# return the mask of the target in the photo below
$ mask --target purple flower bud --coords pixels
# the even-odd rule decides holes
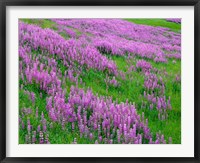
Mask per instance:
[[[94,134],[90,133],[89,136],[91,140],[93,139],[93,135]]]
[[[40,142],[38,143],[43,144],[44,144],[44,138],[40,138]]]
[[[41,117],[42,121],[44,118],[44,113],[42,112]]]
[[[27,125],[30,125],[30,119],[28,117],[27,121]]]
[[[35,95],[32,91],[31,93],[31,99],[34,104],[35,101]]]
[[[28,125],[27,128],[28,132],[32,131],[31,130],[31,125]]]
[[[150,138],[149,143],[149,144],[153,144],[152,138]]]
[[[36,139],[34,135],[32,137],[32,143],[34,144],[36,141]]]
[[[72,130],[74,130],[75,126],[74,122],[72,122]]]
[[[150,104],[150,110],[154,109],[153,108],[153,104]]]
[[[47,128],[46,125],[43,125],[43,132],[46,132]]]
[[[146,99],[146,91],[144,91],[144,96]]]
[[[40,129],[40,125],[38,125],[37,130],[37,132],[40,132],[41,128]]]
[[[102,136],[99,136],[99,142],[102,142]]]

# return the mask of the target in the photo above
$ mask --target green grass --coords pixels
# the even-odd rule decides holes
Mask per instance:
[[[159,130],[164,135],[166,140],[171,136],[174,144],[181,144],[181,99],[180,95],[181,89],[180,84],[174,83],[175,75],[181,73],[181,61],[177,60],[175,64],[173,63],[173,59],[168,59],[169,62],[165,64],[163,63],[155,63],[150,60],[146,60],[151,63],[153,67],[163,72],[166,71],[168,75],[161,74],[162,77],[166,84],[166,97],[171,96],[172,111],[168,111],[168,119],[163,121],[159,120],[157,112],[155,109],[151,111],[147,108],[141,108],[141,100],[146,101],[143,97],[144,87],[143,88],[144,78],[144,74],[135,70],[131,74],[133,80],[117,78],[117,79],[121,86],[117,87],[109,86],[107,91],[104,80],[106,76],[105,72],[102,72],[92,69],[83,72],[81,76],[83,81],[86,85],[79,84],[79,87],[84,89],[90,87],[94,93],[103,96],[112,96],[113,100],[118,100],[118,102],[124,102],[128,99],[130,101],[136,103],[137,111],[141,116],[143,111],[145,114],[145,118],[148,118],[149,122],[149,126],[154,137]],[[67,144],[72,142],[75,136],[78,143],[92,143],[88,138],[81,137],[80,138],[77,127],[73,132],[70,125],[71,124],[67,124],[63,131],[61,124],[56,122],[53,125],[53,129],[49,129],[49,124],[51,121],[49,118],[48,113],[46,109],[46,96],[45,92],[42,92],[43,96],[42,98],[38,97],[40,92],[37,84],[33,84],[24,86],[24,89],[36,93],[36,104],[32,103],[22,90],[20,90],[19,95],[20,104],[19,106],[20,110],[25,107],[28,108],[28,107],[32,108],[33,112],[32,114],[24,117],[23,120],[26,121],[27,117],[31,120],[34,130],[36,130],[39,123],[39,119],[35,119],[35,115],[36,105],[39,109],[39,115],[43,112],[45,117],[48,121],[48,125],[49,138],[51,143],[62,144]],[[156,26],[160,26],[170,28],[172,31],[179,32],[181,28],[180,24],[171,23],[166,21],[162,19],[127,19],[128,21],[133,22],[138,24],[142,24]],[[126,72],[128,63],[126,57],[114,56],[107,54],[105,55],[112,59],[116,63],[119,70]],[[44,28],[50,28],[56,30],[55,24],[49,20],[35,20],[23,19],[24,22],[31,24],[36,24]],[[19,135],[19,143],[23,145],[27,131],[24,130],[20,130]],[[58,66],[64,74],[66,68],[62,62],[58,62]],[[66,79],[67,91],[69,91],[71,85],[75,84]],[[136,57],[132,64],[135,65],[137,60],[141,58]],[[37,55],[37,51],[32,54]]]
[[[157,26],[169,28],[170,30],[176,32],[180,32],[181,30],[181,24],[173,23],[174,22],[169,22],[164,19],[130,19],[126,18],[128,19],[124,19],[130,22],[132,22],[136,24],[140,24],[152,26]]]

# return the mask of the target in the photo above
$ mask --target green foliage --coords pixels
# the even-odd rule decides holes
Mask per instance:
[[[174,22],[169,22],[164,19],[138,19],[140,18],[136,19],[138,18],[134,19],[130,19],[126,18],[128,19],[124,19],[130,22],[132,22],[136,24],[142,24],[152,26],[157,26],[169,28],[170,30],[176,32],[180,32],[181,30],[181,24],[173,23]]]

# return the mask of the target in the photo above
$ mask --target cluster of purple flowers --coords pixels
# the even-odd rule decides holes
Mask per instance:
[[[99,97],[93,94],[91,90],[87,90],[87,93],[82,89],[77,88],[72,86],[70,92],[69,97],[67,103],[65,101],[65,93],[61,87],[61,82],[57,76],[57,71],[55,67],[51,67],[51,69],[45,71],[47,67],[43,64],[39,64],[39,59],[37,56],[34,61],[29,58],[30,55],[25,52],[21,49],[20,51],[20,55],[24,62],[26,69],[21,69],[20,72],[24,72],[27,80],[26,82],[30,84],[34,82],[39,85],[41,90],[45,90],[49,96],[47,99],[47,103],[46,108],[49,114],[49,118],[54,122],[60,122],[64,127],[66,123],[71,123],[74,129],[74,122],[78,122],[78,126],[80,134],[80,137],[84,136],[89,138],[93,140],[97,143],[142,143],[146,141],[153,143],[157,143],[152,141],[152,136],[148,127],[148,121],[138,115],[136,111],[135,106],[128,103],[124,103],[118,104],[114,102],[111,98]],[[42,145],[45,141],[48,137],[44,139],[44,133],[46,133],[47,128],[46,121],[42,113],[41,118],[42,132],[39,124],[37,129],[37,133],[39,133],[39,140]],[[28,121],[28,128],[27,143],[35,143],[36,141],[35,130],[33,135],[31,135],[31,129],[30,121]],[[91,134],[96,131],[98,132],[98,137],[95,137]],[[117,135],[117,141],[112,139]],[[88,111],[91,114],[88,118]],[[33,94],[29,92],[28,95]],[[28,61],[25,60],[29,57]],[[36,117],[39,115],[36,113]],[[47,140],[46,143],[50,143]],[[30,139],[31,136],[33,140]]]
[[[164,120],[167,119],[168,115],[166,109],[170,110],[172,109],[170,97],[169,96],[167,101],[165,94],[165,85],[161,76],[159,79],[155,74],[147,72],[145,75],[144,88],[146,88],[146,91],[144,91],[144,98],[146,98],[150,104],[149,107],[150,111],[151,110],[154,108],[156,108],[158,111],[158,117],[160,120]],[[162,115],[162,119],[161,117]]]
[[[28,131],[27,132],[27,134],[25,136],[25,143],[28,144],[50,144],[48,131],[47,130],[47,120],[44,118],[44,114],[42,112],[41,117],[38,117],[38,110],[36,110],[36,113],[33,113],[36,118],[37,121],[39,121],[39,124],[37,128],[33,128],[33,126],[30,119],[27,115],[30,114],[32,114],[32,109],[28,108],[23,108],[22,111],[21,117],[19,119],[19,123],[20,129]],[[24,120],[21,120],[27,118],[26,123],[24,123]],[[42,125],[42,129],[41,127]]]
[[[148,120],[143,118],[144,116],[140,117],[140,115],[138,115],[134,105],[129,103],[121,103],[119,104],[113,101],[112,98],[99,97],[93,94],[91,90],[87,90],[87,93],[82,89],[77,88],[72,86],[71,88],[67,106],[68,107],[65,112],[65,122],[78,122],[78,128],[80,133],[80,137],[84,136],[85,137],[90,139],[97,143],[129,143],[140,144],[146,141],[152,143],[156,143],[156,141],[152,141],[152,136],[150,130],[148,126]],[[96,137],[93,133],[95,131],[98,133]],[[113,138],[117,136],[117,141]]]
[[[35,25],[31,25],[20,22],[19,25],[19,44],[23,46],[25,45],[33,50],[38,50],[38,49],[43,53],[45,53],[50,56],[54,55],[58,55],[59,59],[63,60],[64,65],[68,67],[69,65],[74,64],[75,61],[79,63],[79,65],[85,65],[89,68],[95,68],[99,70],[103,70],[107,69],[112,73],[116,74],[117,72],[117,68],[115,64],[115,63],[99,53],[97,49],[92,46],[88,44],[86,44],[87,36],[83,37],[78,40],[74,39],[66,40],[57,33],[50,29],[43,29]],[[19,51],[24,51],[20,49]]]
[[[181,19],[179,18],[167,18],[166,20],[170,22],[175,22],[173,23],[181,24]]]
[[[118,19],[59,19],[50,19],[55,22],[60,26],[68,27],[76,29],[83,33],[88,37],[87,42],[88,44],[92,44],[92,46],[96,47],[99,51],[103,53],[107,53],[115,55],[123,55],[127,53],[136,54],[139,56],[144,58],[155,59],[156,62],[167,62],[167,60],[164,51],[172,51],[176,50],[176,51],[180,52],[181,41],[180,37],[181,35],[177,33],[171,32],[166,28],[154,27],[134,24],[129,22]],[[87,35],[86,33],[90,33],[92,35]],[[159,57],[154,55],[159,54]],[[165,35],[166,32],[169,35]]]
[[[60,34],[64,33],[68,36],[70,37],[68,38],[76,38],[77,36],[76,31],[75,33],[72,29],[61,26],[57,26],[58,28],[57,32]]]
[[[88,69],[94,69],[100,71],[105,72],[107,76],[105,80],[107,87],[111,85],[115,87],[120,87],[119,77],[124,80],[134,71],[141,69],[145,77],[144,82],[144,87],[145,91],[144,96],[150,104],[150,109],[156,108],[158,111],[158,116],[160,120],[167,119],[167,109],[172,110],[170,99],[164,95],[165,87],[163,80],[157,76],[151,63],[144,60],[145,58],[155,62],[167,62],[169,58],[181,59],[180,53],[181,47],[180,35],[169,31],[164,28],[138,25],[117,19],[50,19],[57,23],[58,31],[54,31],[50,29],[43,29],[35,25],[31,25],[19,22],[19,76],[23,83],[20,87],[23,90],[24,85],[33,84],[40,90],[39,94],[40,98],[44,98],[42,92],[46,93],[46,107],[47,115],[51,122],[48,123],[42,112],[39,118],[39,112],[37,107],[35,114],[31,108],[24,107],[21,112],[20,119],[20,125],[22,130],[27,130],[25,143],[33,143],[48,144],[50,143],[48,130],[53,127],[52,123],[59,123],[65,131],[66,125],[70,125],[72,131],[76,130],[80,138],[84,137],[94,143],[114,144],[118,143],[131,144],[166,144],[163,134],[157,133],[156,140],[153,136],[148,125],[148,119],[138,114],[134,103],[129,102],[123,103],[119,103],[110,97],[104,97],[93,93],[90,88],[84,89],[79,88],[77,84],[82,83],[81,77],[84,68]],[[104,55],[107,54],[123,56],[129,55],[133,57],[138,56],[143,59],[138,60],[135,66],[130,62],[127,73],[118,70],[115,62]],[[38,121],[38,125],[36,129],[32,127],[30,119],[29,118],[25,124],[24,119],[33,114]],[[24,90],[24,94],[28,96],[29,99],[34,105],[37,99],[35,93]],[[72,85],[69,92],[67,91],[66,82],[74,82],[76,86]],[[58,65],[58,61],[62,63],[65,70],[61,70]],[[66,39],[59,34],[64,33],[70,37]],[[74,137],[73,144],[77,144],[77,139]],[[80,31],[82,35],[77,35],[76,30]],[[168,35],[164,34],[168,31]]]
[[[139,69],[143,69],[141,70],[145,72],[151,70],[152,68],[152,67],[151,63],[148,62],[144,60],[138,60],[136,64],[136,68]]]

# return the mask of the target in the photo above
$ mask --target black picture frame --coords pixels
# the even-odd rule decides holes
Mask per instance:
[[[51,0],[1,0],[0,5],[0,46],[0,74],[1,78],[0,83],[0,142],[0,158],[1,162],[7,163],[12,162],[18,163],[19,162],[43,162],[41,163],[50,162],[94,162],[98,163],[103,162],[134,162],[138,163],[147,162],[182,162],[189,163],[200,162],[200,113],[200,89],[199,85],[200,79],[200,62],[200,49],[199,51],[200,45],[200,1],[196,0],[122,0],[124,1],[118,0],[55,0],[57,1]],[[40,158],[25,158],[27,157],[19,158],[14,158],[6,157],[6,7],[9,6],[194,6],[195,32],[195,45],[194,43],[195,51],[195,63],[194,61],[195,74],[194,83],[195,89],[194,95],[195,99],[194,104],[195,104],[194,117],[194,125],[195,129],[194,136],[194,157],[176,157],[171,158],[167,157],[157,158],[153,157],[149,158],[112,158],[68,158],[70,157],[62,158]]]

